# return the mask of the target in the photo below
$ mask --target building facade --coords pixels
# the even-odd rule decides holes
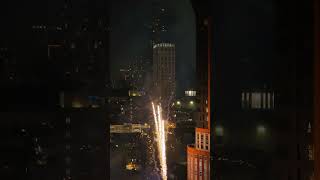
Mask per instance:
[[[106,2],[98,0],[94,1],[79,1],[75,2],[67,0],[61,3],[53,2],[52,9],[49,14],[48,47],[48,60],[54,62],[54,66],[58,68],[57,75],[62,83],[59,89],[59,95],[58,126],[61,130],[61,135],[56,135],[59,137],[57,159],[61,159],[59,167],[61,170],[61,176],[65,179],[109,179],[109,147],[108,136],[109,132],[108,109],[105,100],[108,95],[109,89],[109,56],[109,37],[108,6]]]
[[[195,119],[197,128],[195,130],[195,144],[187,146],[187,174],[188,180],[210,180],[213,172],[210,170],[211,165],[211,158],[210,151],[211,149],[210,144],[211,134],[210,130],[211,110],[211,66],[212,58],[211,53],[212,49],[211,44],[211,18],[203,8],[202,4],[197,4],[197,2],[193,2],[193,4],[196,16],[196,30],[197,34],[196,38],[197,46],[196,66],[197,80],[197,93],[199,105],[197,116]]]
[[[168,106],[171,101],[174,100],[175,96],[176,84],[176,72],[175,67],[176,63],[175,46],[174,44],[166,43],[161,43],[153,46],[153,76],[154,90],[155,96],[159,98],[163,103],[166,106],[164,107]]]

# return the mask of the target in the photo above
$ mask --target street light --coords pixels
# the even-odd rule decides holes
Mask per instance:
[[[194,103],[194,101],[190,101],[190,105],[193,105]]]

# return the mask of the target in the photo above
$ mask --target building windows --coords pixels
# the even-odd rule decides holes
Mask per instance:
[[[314,160],[314,150],[312,145],[307,145],[307,148],[308,160]]]
[[[34,25],[33,24],[32,29],[41,30],[45,30],[47,27],[44,25]]]
[[[311,133],[312,131],[311,123],[309,121],[307,129],[307,133]]]
[[[203,175],[202,174],[203,172],[202,171],[202,167],[203,163],[202,165],[202,160],[203,159],[199,158],[199,176],[200,180]]]
[[[190,170],[191,173],[190,174],[191,179],[190,177],[191,180],[194,174],[194,164],[193,166],[194,162],[194,159],[192,155],[191,157]]]
[[[71,121],[70,117],[66,117],[66,124],[70,124],[71,122]]]
[[[265,110],[270,109],[274,109],[275,107],[275,94],[274,92],[258,91],[253,91],[251,92],[242,92],[241,95],[241,105],[243,109],[263,109]]]
[[[197,148],[199,148],[200,140],[200,136],[198,132],[197,134],[197,139],[196,140]]]
[[[208,180],[207,175],[208,174],[207,171],[207,161],[208,160],[204,159],[204,180]]]
[[[190,176],[191,172],[191,158],[189,155],[187,158],[187,162],[188,166],[186,167],[188,167],[187,174],[188,179],[191,179],[191,174]]]
[[[194,160],[194,179],[197,180],[198,172],[198,160],[196,157]]]
[[[261,94],[256,92],[255,92],[251,94],[252,99],[251,102],[251,108],[256,109],[260,109],[261,107]]]

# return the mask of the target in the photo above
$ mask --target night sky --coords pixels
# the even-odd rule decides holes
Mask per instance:
[[[151,38],[150,29],[148,29],[148,25],[150,25],[152,20],[152,0],[113,0],[111,11],[111,49],[111,77],[118,80],[118,73],[120,68],[128,64],[134,56],[147,56],[149,42]],[[160,0],[163,7],[167,9],[171,20],[168,23],[168,38],[171,42],[176,44],[176,59],[177,91],[179,95],[185,88],[194,87],[195,71],[195,53],[196,49],[195,42],[195,19],[193,10],[189,0]]]

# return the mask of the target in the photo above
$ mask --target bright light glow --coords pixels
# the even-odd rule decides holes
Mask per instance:
[[[162,113],[162,109],[160,105],[157,105],[157,109],[156,109],[154,104],[152,101],[152,106],[155,124],[155,133],[157,141],[158,154],[160,162],[162,180],[167,180],[167,171],[166,152],[166,139],[165,122],[162,118],[161,113]]]
[[[217,126],[215,129],[217,137],[218,136],[223,136],[224,134],[224,130],[222,126]]]
[[[181,102],[179,101],[177,101],[177,105],[181,105]]]
[[[196,91],[190,90],[186,91],[185,92],[185,96],[196,96]]]
[[[265,134],[266,132],[266,128],[263,126],[261,125],[257,127],[257,133],[261,135]]]
[[[175,45],[170,43],[159,43],[161,44],[157,44],[153,46],[154,50],[155,48],[164,47],[172,47],[170,48],[175,47]]]
[[[190,104],[193,105],[194,103],[194,101],[190,101]]]

